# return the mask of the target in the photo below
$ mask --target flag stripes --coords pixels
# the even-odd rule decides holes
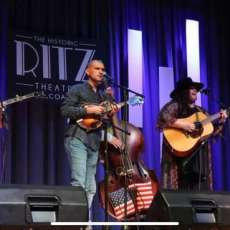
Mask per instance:
[[[154,197],[155,193],[152,188],[152,183],[153,182],[149,181],[148,182],[140,183],[134,183],[128,186],[126,194],[127,194],[126,201],[127,216],[129,216],[133,214],[138,211],[139,212],[148,209],[150,206]],[[118,220],[122,220],[125,216],[125,188],[121,188],[113,192],[109,193],[109,197],[111,204],[112,204],[115,215]]]

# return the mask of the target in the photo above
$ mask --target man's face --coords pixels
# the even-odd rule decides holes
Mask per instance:
[[[195,88],[190,88],[189,91],[189,100],[192,104],[193,103],[197,100],[197,96],[198,90]]]
[[[91,63],[86,70],[86,74],[88,75],[89,79],[91,79],[93,82],[100,83],[103,79],[105,68],[104,64],[102,62],[98,61],[92,61]]]

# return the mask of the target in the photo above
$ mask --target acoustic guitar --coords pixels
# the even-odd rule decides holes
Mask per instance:
[[[104,106],[106,111],[104,114],[100,115],[86,115],[85,117],[78,120],[76,122],[80,127],[84,129],[88,132],[95,130],[101,127],[103,122],[102,121],[103,117],[107,114],[109,114],[112,110],[112,106],[111,102],[107,101],[105,101],[100,104],[100,105]],[[139,105],[144,103],[144,99],[142,97],[138,96],[134,96],[132,97],[128,99],[130,100],[114,104],[119,108],[117,109],[119,109],[125,105],[127,104],[132,106]],[[86,105],[89,106],[91,105]]]
[[[205,140],[213,133],[214,129],[212,122],[219,118],[220,118],[220,113],[217,113],[210,116],[207,115],[202,112],[198,112],[186,118],[181,119],[188,122],[194,123],[196,128],[193,132],[189,133],[180,129],[172,128],[166,128],[163,130],[163,134],[165,138],[166,142],[169,146],[173,154],[174,154],[178,157],[185,157],[190,155],[198,146],[201,142]],[[225,111],[229,114],[229,109]]]

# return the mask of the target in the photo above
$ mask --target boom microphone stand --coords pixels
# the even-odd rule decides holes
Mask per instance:
[[[109,180],[109,175],[110,171],[109,166],[108,145],[108,129],[110,121],[109,119],[104,119],[102,120],[104,135],[104,139],[103,137],[104,145],[104,155],[105,173],[105,183],[104,188],[105,198],[104,196],[105,202],[105,222],[108,222],[109,220],[108,215],[109,201],[108,203],[109,197],[108,198],[109,190],[108,192]],[[111,125],[113,129],[116,129],[120,131],[126,135],[130,135],[130,133],[124,130],[123,129],[112,124],[113,125]],[[108,102],[109,100],[112,104],[113,99],[111,95],[106,95]],[[107,81],[105,81],[104,84],[104,91],[109,86]],[[109,226],[104,226],[104,229],[109,229]]]

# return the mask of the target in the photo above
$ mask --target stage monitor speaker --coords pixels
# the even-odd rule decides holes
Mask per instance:
[[[163,221],[178,222],[182,225],[207,224],[209,225],[213,224],[223,226],[230,226],[230,193],[224,192],[184,192],[178,191],[162,190],[157,193],[155,198],[146,216],[146,221]]]
[[[81,187],[71,186],[46,186],[24,185],[0,185],[0,225],[23,225],[44,224],[52,222],[81,222],[88,221],[88,208],[86,195]]]

